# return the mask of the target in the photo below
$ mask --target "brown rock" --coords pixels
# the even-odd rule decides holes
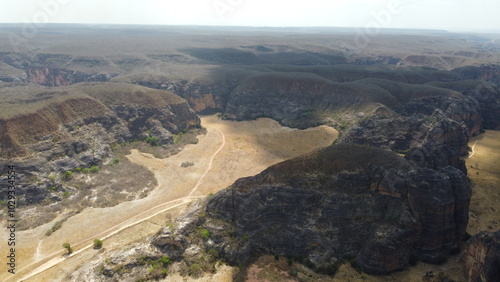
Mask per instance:
[[[500,231],[493,233],[489,233],[483,231],[468,240],[465,252],[462,258],[463,271],[466,279],[471,282],[496,282],[500,281]]]

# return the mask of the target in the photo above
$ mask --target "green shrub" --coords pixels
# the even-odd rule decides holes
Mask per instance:
[[[98,166],[93,165],[89,170],[91,173],[96,173],[100,171],[98,170],[100,170]]]
[[[103,242],[102,240],[96,238],[93,242],[94,242],[94,249],[98,249],[102,248]]]
[[[183,132],[179,132],[178,134],[174,134],[173,137],[173,143],[176,144],[180,142],[184,134]]]
[[[145,139],[146,143],[147,143],[152,146],[157,146],[159,145],[158,141],[159,141],[158,137],[148,137]]]
[[[201,234],[202,237],[204,238],[208,238],[210,235],[210,231],[206,229],[202,229]]]
[[[60,229],[65,221],[67,220],[65,219],[61,220],[60,220],[54,223],[54,225],[44,234],[47,236],[49,236],[54,232]]]
[[[64,247],[67,251],[69,255],[70,254],[74,251],[73,250],[70,245],[69,243],[64,243],[63,245],[63,249]]]
[[[72,171],[67,171],[63,173],[61,177],[63,181],[68,181],[72,179],[74,174],[73,173]]]
[[[189,275],[195,277],[200,277],[203,272],[202,268],[201,267],[198,263],[194,263],[190,265],[189,270]]]
[[[160,260],[163,265],[166,265],[170,263],[170,260],[168,256],[163,256]]]

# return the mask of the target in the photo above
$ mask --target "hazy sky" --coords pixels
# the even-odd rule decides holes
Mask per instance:
[[[500,0],[309,0],[305,1],[281,0],[0,0],[0,23],[86,23],[196,25],[275,26],[328,26],[374,28],[382,27],[397,28],[422,28],[456,30],[475,29],[487,31],[500,30]]]

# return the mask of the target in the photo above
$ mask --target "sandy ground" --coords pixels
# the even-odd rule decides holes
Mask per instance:
[[[493,231],[500,230],[500,155],[500,131],[486,131],[485,133],[475,138],[471,141],[471,145],[475,144],[474,149],[474,154],[466,160],[469,176],[472,181],[473,187],[473,195],[471,200],[469,224],[467,230],[469,234],[475,234],[481,231]]]
[[[324,126],[303,131],[282,127],[275,121],[268,119],[261,119],[249,122],[233,122],[220,120],[215,116],[202,117],[202,125],[208,128],[207,134],[199,137],[199,144],[186,146],[179,154],[165,159],[157,159],[150,155],[133,150],[128,157],[132,162],[146,166],[154,173],[159,185],[148,197],[107,208],[88,208],[66,221],[60,229],[49,237],[45,236],[45,232],[53,225],[54,221],[31,230],[16,233],[16,275],[8,274],[5,263],[1,264],[0,281],[7,281],[62,281],[82,264],[95,258],[97,251],[91,248],[93,239],[97,238],[104,239],[104,247],[118,249],[138,240],[145,240],[157,231],[166,220],[165,213],[177,214],[194,198],[214,193],[233,183],[236,179],[257,174],[271,165],[313,150],[330,145],[339,135],[334,129]],[[62,245],[68,241],[76,252],[70,257],[64,257]],[[182,168],[181,164],[186,161],[194,162],[193,166]],[[0,236],[7,239],[6,229],[1,229]],[[7,253],[7,249],[2,245],[1,254]]]

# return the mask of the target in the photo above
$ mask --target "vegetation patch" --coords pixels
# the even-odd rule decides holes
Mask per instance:
[[[68,219],[66,218],[55,222],[53,226],[45,233],[46,236],[50,236],[51,235],[62,227],[63,223]]]
[[[98,249],[102,248],[103,244],[103,241],[99,239],[95,238],[97,239],[94,239],[93,243],[94,249]]]

